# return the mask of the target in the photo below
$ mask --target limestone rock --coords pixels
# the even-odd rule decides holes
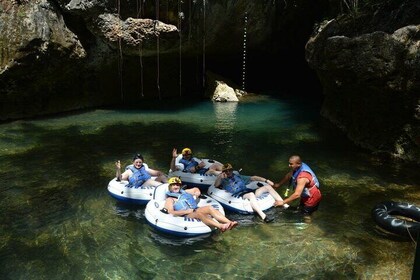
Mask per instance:
[[[22,64],[24,59],[28,57],[39,58],[50,53],[55,53],[59,56],[64,56],[77,59],[86,57],[86,52],[78,38],[66,25],[61,14],[46,0],[34,2],[30,2],[24,5],[19,5],[11,6],[6,13],[0,13],[1,52],[0,61],[0,74],[14,66]]]
[[[397,17],[395,21],[389,20],[388,24],[380,25],[372,15],[360,15],[360,18],[346,17],[340,17],[320,25],[316,33],[311,37],[306,46],[306,58],[310,66],[315,69],[323,86],[325,98],[321,111],[322,115],[330,120],[345,131],[349,138],[361,146],[380,153],[390,154],[396,157],[420,162],[420,131],[419,127],[420,81],[420,24],[400,26],[411,22],[418,23],[417,18]],[[408,3],[413,4],[412,8],[419,11],[420,6],[413,1],[405,1],[406,9]],[[398,14],[400,6],[390,14]]]
[[[157,43],[159,43],[159,52],[164,53],[173,48],[179,40],[178,30],[175,26],[158,21],[149,19],[136,19],[130,17],[123,21],[118,16],[111,14],[102,14],[95,20],[92,29],[95,30],[97,35],[102,38],[114,49],[122,48],[122,52],[126,55],[131,55],[138,56],[140,48],[141,47],[143,57],[144,56],[150,56],[156,54]]]
[[[225,83],[222,81],[216,81],[216,86],[212,100],[218,102],[238,102],[239,100],[234,89],[230,87]]]

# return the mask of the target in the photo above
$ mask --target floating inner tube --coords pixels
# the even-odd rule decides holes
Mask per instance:
[[[404,202],[387,201],[377,204],[372,210],[372,216],[378,226],[387,231],[395,234],[407,237],[416,237],[420,232],[420,208],[414,205]],[[398,218],[398,216],[408,218],[414,221],[407,220],[409,219]]]

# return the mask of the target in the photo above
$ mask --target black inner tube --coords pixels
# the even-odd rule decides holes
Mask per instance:
[[[405,202],[401,202],[387,201],[377,204],[372,210],[372,217],[378,226],[387,231],[395,234],[407,237],[416,238],[420,233],[420,208],[412,204]],[[405,217],[414,220],[412,221],[396,217],[395,216]]]

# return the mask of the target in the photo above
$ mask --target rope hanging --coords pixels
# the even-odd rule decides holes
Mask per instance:
[[[184,15],[182,11],[182,7],[181,6],[182,0],[178,0],[178,22],[179,42],[179,96],[182,96],[182,20],[184,19]]]
[[[155,29],[157,36],[157,75],[157,87],[159,100],[161,100],[160,83],[160,59],[159,54],[160,50],[159,45],[159,31],[156,30],[157,24],[158,26],[159,16],[159,0],[156,0],[156,16],[155,25]]]
[[[203,0],[203,59],[202,57],[203,62],[203,66],[202,81],[202,87],[205,88],[205,78],[206,66],[205,55],[206,37],[206,0]]]
[[[140,93],[141,97],[144,97],[144,86],[143,67],[143,60],[142,43],[142,39],[140,33],[138,33],[139,47],[139,55],[140,73],[140,88],[141,86]],[[143,5],[141,1],[142,0],[138,0],[137,3],[137,18],[141,18],[142,11],[143,9]]]
[[[120,0],[117,0],[117,5],[118,21],[117,28],[118,44],[119,48],[118,65],[119,81],[120,85],[120,89],[121,101],[123,101],[124,100],[123,89],[122,73],[123,69],[123,58],[122,49],[121,32],[121,28],[120,21],[121,23],[120,8]]]

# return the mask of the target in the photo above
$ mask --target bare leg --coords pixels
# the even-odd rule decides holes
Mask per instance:
[[[256,197],[257,197],[266,192],[269,192],[272,197],[277,201],[283,201],[282,197],[278,193],[275,189],[268,185],[266,185],[257,189],[255,192]],[[285,208],[289,207],[289,205],[287,204],[285,204]],[[276,206],[276,202],[274,205]]]
[[[195,187],[192,187],[194,188],[186,189],[186,193],[187,192],[196,197],[199,197],[201,194],[201,192],[199,188]]]
[[[209,210],[211,216],[213,217],[219,222],[223,224],[228,224],[228,229],[230,230],[237,226],[238,224],[238,222],[229,220],[227,217],[226,217],[219,211],[213,207],[211,206],[205,206],[207,207],[211,210]]]
[[[142,184],[145,185],[152,186],[156,187],[162,184],[163,183],[152,179],[148,179],[145,183]]]
[[[229,223],[226,223],[222,224],[217,221],[216,221],[208,214],[208,210],[201,208],[207,208],[205,207],[200,207],[194,212],[188,215],[188,217],[192,218],[196,218],[200,219],[203,223],[212,228],[212,227],[216,227],[217,228],[223,232],[227,230],[229,227]]]
[[[218,171],[222,171],[223,167],[223,165],[219,163],[214,163],[210,166],[210,170],[211,169]]]
[[[244,195],[243,194],[243,198],[249,199],[251,204],[252,209],[264,220],[266,217],[266,215],[262,210],[257,201],[256,196],[257,195],[252,192],[251,192]]]
[[[222,172],[221,171],[217,171],[212,169],[210,169],[204,174],[209,175],[218,175]]]
[[[205,173],[208,175],[219,175],[221,173],[223,165],[218,163],[213,163],[209,168],[209,170]]]
[[[168,178],[167,179],[166,175],[163,174],[159,176],[154,180],[162,183],[166,183]]]
[[[215,218],[218,221],[222,223],[229,223],[232,221],[227,218],[219,211],[214,208],[215,207],[209,206],[204,207],[209,209],[205,211],[208,211],[208,214]]]

